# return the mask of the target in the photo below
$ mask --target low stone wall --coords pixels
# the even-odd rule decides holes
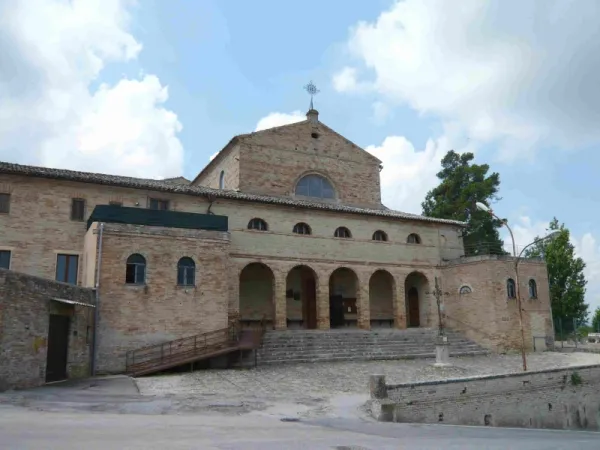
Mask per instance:
[[[94,303],[94,290],[44,279],[0,268],[0,390],[27,388],[38,386],[45,383],[49,322],[50,314],[65,315],[70,317],[67,364],[67,374],[69,378],[89,376],[90,353],[93,329],[93,309],[81,305]],[[51,299],[71,300],[80,303],[80,305],[65,304]]]
[[[387,385],[383,375],[373,375],[370,380],[371,406],[372,415],[379,421],[412,423],[440,423],[458,425],[473,425],[532,428],[600,430],[600,365],[593,365],[550,370],[403,384]]]

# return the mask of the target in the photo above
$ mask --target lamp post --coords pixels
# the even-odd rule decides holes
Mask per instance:
[[[511,238],[513,250],[514,266],[516,290],[517,303],[519,314],[519,322],[521,337],[521,350],[523,365],[523,370],[527,372],[527,364],[525,348],[525,339],[523,323],[519,276],[518,267],[521,256],[526,248],[537,243],[545,240],[554,238],[559,232],[555,231],[544,237],[536,240],[524,247],[518,256],[516,252],[516,246],[512,230],[509,226],[506,219],[501,219],[496,215],[493,212],[488,206],[480,202],[475,202],[478,209],[488,213],[502,223],[508,230]]]

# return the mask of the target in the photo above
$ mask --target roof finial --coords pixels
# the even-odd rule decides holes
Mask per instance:
[[[315,95],[316,95],[320,92],[315,85],[311,80],[308,84],[303,87],[307,91],[311,98],[310,105],[310,110],[314,109],[313,103],[313,99]]]

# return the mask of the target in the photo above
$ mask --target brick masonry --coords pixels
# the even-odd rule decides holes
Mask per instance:
[[[315,278],[317,329],[329,329],[329,295],[335,292],[356,300],[356,326],[368,330],[377,318],[391,320],[398,329],[408,326],[406,293],[413,286],[418,290],[420,327],[437,326],[437,309],[431,292],[436,275],[451,295],[444,299],[448,323],[487,347],[500,350],[519,347],[514,337],[518,327],[513,302],[507,301],[504,282],[511,265],[505,261],[464,261],[441,264],[443,260],[455,261],[464,254],[460,225],[281,205],[146,189],[9,174],[0,174],[0,191],[11,194],[10,214],[0,214],[0,250],[11,250],[11,269],[54,280],[58,253],[79,255],[78,285],[89,287],[96,286],[98,247],[97,223],[89,232],[84,221],[74,221],[69,218],[72,198],[85,199],[85,221],[97,205],[119,202],[125,206],[147,208],[151,197],[169,201],[169,210],[229,216],[229,232],[222,234],[106,224],[102,248],[99,369],[117,372],[124,363],[125,351],[133,347],[212,330],[225,324],[229,315],[254,320],[266,315],[274,328],[285,329],[289,319],[302,319],[302,301],[286,298],[286,292],[300,287],[295,268],[301,266]],[[235,138],[194,180],[195,185],[218,187],[220,172],[225,170],[225,188],[291,198],[296,181],[305,173],[318,172],[332,180],[339,205],[360,205],[380,209],[379,161],[319,122],[307,121]],[[545,265],[522,264],[522,270],[538,281],[538,300],[529,302],[526,325],[537,330],[526,337],[529,343],[534,335],[552,335],[543,309],[549,310]],[[142,288],[124,285],[126,258],[135,251],[145,255],[149,263],[147,284]],[[185,255],[195,259],[197,287],[186,291],[176,286],[176,262]],[[248,230],[248,222],[255,217],[265,220],[269,231]],[[312,235],[293,234],[293,226],[299,222],[310,224]],[[333,237],[339,226],[347,227],[353,236],[349,239]],[[464,283],[473,287],[470,297],[454,295]],[[383,230],[389,238],[384,242],[371,240],[376,230]],[[406,243],[411,232],[420,235],[421,244]],[[496,324],[486,328],[492,335],[481,334],[481,323]],[[264,270],[255,270],[259,263]]]
[[[600,399],[597,394],[600,387],[600,365],[593,365],[531,372],[507,374],[393,385],[386,385],[385,376],[373,375],[370,380],[371,410],[374,417],[381,421],[420,423],[441,423],[457,425],[470,425],[533,428],[600,430]]]
[[[90,360],[90,350],[92,343],[93,308],[69,305],[50,300],[54,298],[66,299],[88,304],[94,304],[94,294],[93,290],[47,280],[0,268],[0,390],[26,388],[38,386],[45,382],[49,319],[50,314],[67,315],[71,317],[69,334],[67,372],[69,377],[89,376]]]

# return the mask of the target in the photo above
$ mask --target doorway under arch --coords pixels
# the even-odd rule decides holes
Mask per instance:
[[[371,276],[369,282],[369,296],[370,318],[371,328],[385,327],[390,328],[394,326],[394,320],[395,286],[395,278],[387,271],[382,269],[374,272]]]
[[[309,329],[317,329],[317,310],[316,295],[317,277],[315,271],[311,268],[305,265],[301,265],[293,268],[289,271],[286,280],[286,311],[287,327],[291,329],[296,329],[300,328]]]
[[[427,320],[428,314],[428,309],[425,302],[428,283],[426,276],[419,272],[413,272],[407,276],[405,282],[406,307],[407,327],[424,327],[428,326]]]
[[[253,327],[259,324],[261,320],[265,319],[267,327],[273,327],[274,323],[274,275],[272,270],[266,265],[262,263],[250,263],[244,267],[240,274],[239,299],[240,321],[243,328]]]
[[[330,328],[354,327],[358,327],[358,307],[357,303],[358,283],[358,278],[355,272],[347,268],[343,267],[335,270],[331,275],[329,281],[330,320]]]

